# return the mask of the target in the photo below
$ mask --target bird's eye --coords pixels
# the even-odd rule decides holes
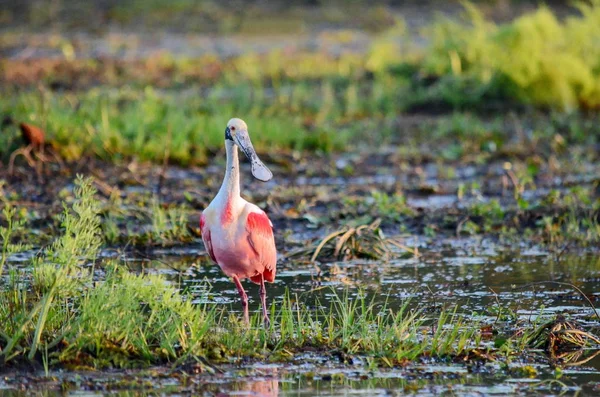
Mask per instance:
[[[230,129],[231,131],[235,131],[235,127],[232,126]]]

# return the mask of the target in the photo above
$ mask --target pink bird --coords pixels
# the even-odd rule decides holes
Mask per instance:
[[[200,226],[203,240],[207,251],[211,259],[218,264],[224,273],[233,280],[241,297],[245,323],[249,324],[248,299],[240,280],[248,278],[253,282],[260,285],[260,294],[264,323],[269,324],[266,302],[265,281],[274,282],[276,272],[276,250],[272,225],[265,212],[255,205],[244,200],[240,195],[238,145],[250,161],[253,176],[263,182],[272,179],[272,173],[259,159],[250,140],[247,125],[242,119],[232,118],[225,129],[225,141],[227,161],[225,177],[217,195],[201,215]]]

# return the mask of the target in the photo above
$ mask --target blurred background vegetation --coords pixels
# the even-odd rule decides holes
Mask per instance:
[[[588,148],[591,157],[600,142],[597,112],[600,106],[600,1],[548,2],[497,0],[466,2],[442,1],[277,1],[107,0],[101,1],[65,0],[4,2],[0,8],[0,113],[39,125],[47,131],[48,141],[65,160],[76,160],[89,155],[109,160],[134,158],[160,162],[165,155],[165,141],[170,145],[169,161],[184,165],[205,163],[208,154],[222,147],[222,126],[233,115],[245,118],[257,133],[253,135],[259,149],[336,151],[362,145],[375,148],[382,143],[410,143],[418,146],[437,142],[432,150],[451,162],[481,152],[500,153],[516,134],[531,130],[533,139],[547,142],[552,149],[576,144]],[[4,159],[20,144],[16,134],[0,134]],[[466,140],[456,147],[455,139]]]
[[[394,14],[415,15],[414,24],[423,23],[423,19],[437,12],[455,14],[462,1],[454,0],[372,0],[292,0],[288,1],[276,0],[226,0],[222,1],[206,0],[122,0],[102,0],[98,1],[82,0],[26,0],[18,1],[2,0],[1,22],[11,26],[26,26],[30,29],[56,28],[66,30],[103,31],[110,25],[136,30],[147,28],[155,28],[181,32],[230,33],[240,32],[271,33],[295,32],[323,27],[364,29],[373,32],[382,31],[394,24]],[[471,2],[487,10],[494,21],[507,20],[542,3],[535,0],[475,0]],[[561,13],[572,12],[573,3],[568,1],[551,0],[545,2]]]

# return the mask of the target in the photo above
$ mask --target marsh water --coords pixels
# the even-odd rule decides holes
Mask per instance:
[[[329,298],[334,291],[348,291],[351,295],[364,294],[386,301],[390,308],[397,309],[407,302],[423,309],[438,310],[443,307],[458,306],[462,312],[495,318],[494,306],[510,308],[522,316],[538,315],[543,307],[545,313],[563,313],[583,318],[590,318],[591,308],[574,288],[558,283],[573,283],[586,292],[598,290],[600,279],[600,257],[593,251],[567,254],[560,257],[538,248],[507,249],[485,240],[466,238],[434,242],[424,238],[406,241],[409,246],[428,245],[427,253],[418,258],[395,259],[387,261],[365,260],[359,259],[319,264],[290,260],[280,262],[276,282],[268,286],[270,296],[277,302],[288,291],[305,305],[329,305]],[[188,247],[176,250],[156,250],[142,258],[131,257],[126,259],[129,267],[134,270],[161,273],[193,295],[196,303],[229,304],[235,309],[238,302],[238,294],[231,282],[215,265],[202,260],[204,253],[202,247]],[[245,283],[250,293],[250,305],[258,310],[258,287],[251,283]],[[599,292],[588,296],[593,302],[600,297]],[[432,252],[432,243],[436,248]]]
[[[585,291],[600,291],[600,260],[596,250],[573,253],[554,253],[535,246],[507,247],[491,240],[475,238],[425,238],[412,237],[405,240],[406,245],[423,247],[422,256],[384,261],[362,260],[321,263],[285,259],[280,261],[276,283],[268,286],[268,298],[278,303],[287,292],[297,297],[297,303],[309,307],[327,307],[335,292],[346,293],[353,297],[363,294],[385,303],[393,311],[407,303],[433,318],[443,309],[454,309],[478,321],[483,326],[499,322],[509,328],[523,321],[533,321],[561,314],[590,328],[598,324],[588,301],[568,283],[572,283]],[[543,350],[534,350],[517,358],[507,366],[496,363],[462,363],[424,358],[400,368],[385,369],[372,365],[367,357],[326,355],[308,350],[294,356],[285,364],[246,360],[216,366],[216,372],[198,374],[183,378],[172,374],[167,367],[141,371],[74,372],[65,371],[31,374],[19,372],[5,374],[0,381],[0,396],[20,396],[34,391],[39,395],[162,395],[273,396],[278,395],[301,396],[319,395],[328,396],[352,395],[385,396],[412,393],[419,395],[502,395],[516,393],[551,395],[592,395],[600,386],[600,358],[594,358],[595,351],[579,351],[574,361],[584,362],[571,367],[567,361],[561,368],[562,375],[557,382],[556,371]],[[163,274],[173,283],[190,292],[196,303],[214,305],[236,311],[240,308],[236,289],[217,267],[206,261],[202,244],[193,244],[176,248],[156,249],[143,253],[103,250],[103,260],[119,257],[134,271]],[[250,297],[251,309],[258,312],[258,286],[245,282]],[[599,297],[600,292],[586,295],[593,304]],[[533,373],[520,370],[525,367],[534,369]],[[42,391],[47,388],[60,391]]]

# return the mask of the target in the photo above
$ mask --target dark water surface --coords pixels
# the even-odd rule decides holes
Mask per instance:
[[[267,285],[269,298],[280,302],[287,290],[305,304],[328,306],[330,297],[347,290],[353,295],[361,292],[384,299],[392,309],[400,307],[409,299],[415,305],[425,308],[458,307],[463,314],[476,313],[480,316],[488,314],[494,306],[509,308],[522,316],[538,315],[542,309],[545,314],[563,313],[581,320],[590,319],[593,311],[582,295],[567,283],[575,284],[594,302],[600,298],[600,255],[593,250],[559,254],[525,246],[520,249],[508,249],[484,240],[466,239],[450,239],[435,243],[435,248],[431,249],[432,241],[405,240],[407,246],[429,245],[428,250],[418,258],[413,257],[388,261],[358,260],[315,264],[302,261],[285,260],[279,262],[276,283]],[[173,250],[155,250],[149,258],[130,258],[128,264],[132,270],[163,274],[174,283],[191,292],[196,303],[226,304],[237,310],[239,305],[237,292],[233,284],[216,266],[204,260],[204,253],[201,247]],[[259,309],[258,286],[244,281],[254,311]]]

